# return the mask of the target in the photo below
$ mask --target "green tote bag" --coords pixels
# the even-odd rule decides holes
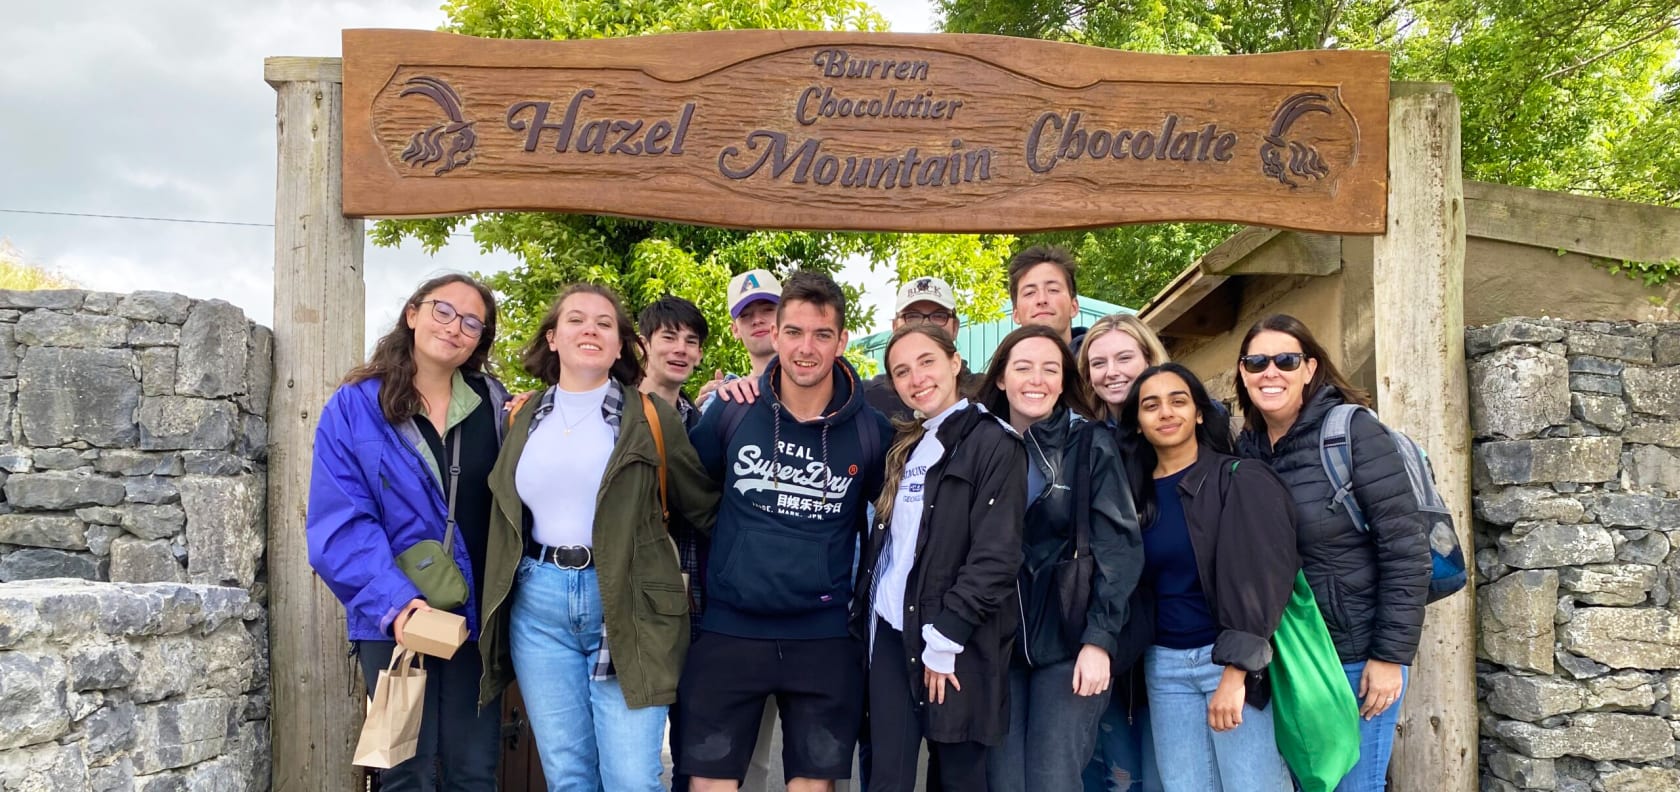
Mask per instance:
[[[1359,760],[1360,746],[1358,705],[1312,591],[1303,574],[1298,571],[1292,595],[1272,640],[1276,655],[1269,669],[1273,693],[1272,703],[1277,747],[1304,792],[1330,792]]]

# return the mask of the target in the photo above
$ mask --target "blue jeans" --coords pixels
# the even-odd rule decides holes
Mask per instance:
[[[512,593],[509,633],[512,658],[550,792],[661,791],[661,754],[667,706],[628,708],[616,678],[595,682],[589,677],[602,649],[602,606],[595,568],[572,570],[526,558],[519,564]]]
[[[1087,764],[1083,778],[1085,792],[1163,792],[1156,766],[1147,700],[1133,704],[1125,694],[1116,693],[1099,721],[1096,746],[1091,762]],[[1115,681],[1116,687],[1126,681],[1122,678]]]
[[[1409,686],[1409,667],[1402,667],[1402,685],[1400,697],[1381,714],[1369,720],[1360,719],[1360,760],[1336,787],[1336,792],[1383,792],[1386,788],[1386,775],[1391,756],[1399,716],[1405,693]],[[1358,697],[1361,680],[1366,663],[1362,661],[1343,665],[1354,694]]]
[[[991,792],[1062,792],[1080,789],[1082,771],[1090,760],[1096,739],[1097,723],[1110,698],[1106,695],[1080,696],[1072,692],[1073,659],[1059,663],[1035,669],[1011,669],[1008,676],[1010,715],[1009,730],[1000,744],[987,751],[987,773]]]
[[[1154,646],[1145,651],[1145,676],[1151,710],[1154,748],[1163,789],[1167,792],[1291,792],[1292,779],[1277,748],[1271,709],[1259,710],[1245,705],[1240,726],[1227,732],[1214,732],[1208,725],[1208,705],[1223,676],[1224,667],[1211,663],[1212,645],[1185,650]]]

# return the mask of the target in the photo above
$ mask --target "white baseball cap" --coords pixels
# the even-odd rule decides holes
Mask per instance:
[[[766,300],[774,304],[780,302],[781,286],[779,281],[770,271],[763,269],[755,269],[735,275],[729,283],[728,294],[731,318],[738,318],[742,310],[753,301]]]
[[[932,302],[948,310],[954,311],[956,307],[950,286],[944,279],[929,276],[914,278],[904,283],[898,291],[894,312],[895,316],[911,304],[922,301]]]

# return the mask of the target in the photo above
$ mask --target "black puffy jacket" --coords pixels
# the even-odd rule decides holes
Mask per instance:
[[[1037,668],[1075,658],[1083,644],[1099,646],[1114,659],[1128,616],[1128,601],[1143,570],[1143,550],[1135,507],[1118,456],[1112,432],[1104,425],[1073,417],[1060,407],[1052,415],[1030,427],[1025,437],[1028,462],[1043,474],[1046,486],[1026,508],[1024,531],[1025,554],[1021,569],[1018,603],[1022,612],[1022,640],[1017,642],[1016,661]],[[1051,582],[1057,562],[1072,562],[1077,515],[1082,509],[1088,516],[1089,543],[1092,572],[1085,602],[1068,602]],[[1081,491],[1087,503],[1077,503]],[[1081,459],[1080,448],[1089,449]]]
[[[1351,426],[1353,492],[1373,528],[1369,533],[1356,527],[1343,507],[1333,501],[1333,490],[1321,461],[1319,446],[1322,425],[1331,408],[1346,401],[1334,386],[1323,386],[1306,403],[1296,421],[1273,448],[1268,435],[1245,430],[1239,437],[1239,454],[1269,464],[1289,488],[1299,516],[1298,543],[1302,566],[1344,664],[1374,659],[1405,665],[1412,664],[1421,632],[1431,571],[1428,541],[1400,452],[1378,421],[1363,413],[1354,417]]]

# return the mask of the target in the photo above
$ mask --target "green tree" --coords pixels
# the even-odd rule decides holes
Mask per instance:
[[[849,256],[864,256],[883,277],[935,274],[948,278],[958,291],[959,309],[971,315],[996,316],[1006,298],[1001,263],[1014,238],[994,235],[914,235],[730,230],[600,216],[533,213],[497,213],[466,217],[376,223],[371,235],[376,244],[392,246],[412,237],[431,252],[440,248],[451,234],[467,226],[482,250],[512,252],[520,261],[514,269],[485,278],[502,298],[496,359],[512,387],[533,387],[516,363],[517,349],[528,341],[556,295],[570,282],[585,281],[609,285],[622,295],[632,313],[663,294],[673,293],[697,303],[713,329],[697,379],[709,376],[712,369],[746,371],[746,354],[727,332],[726,284],[733,273],[761,267],[783,274],[801,268],[837,273]],[[443,7],[448,19],[443,30],[482,37],[563,40],[691,31],[753,28],[884,31],[887,22],[862,0],[450,0]],[[871,324],[859,305],[860,290],[856,284],[842,284],[854,307],[845,319],[853,331]]]
[[[1676,55],[1680,32],[1680,0],[1263,0],[936,0],[945,30],[1052,39],[1137,51],[1197,54],[1238,54],[1321,48],[1382,49],[1391,53],[1394,80],[1451,81],[1461,99],[1464,173],[1470,179],[1671,205],[1680,200],[1680,97]],[[1135,307],[1148,299],[1177,272],[1223,238],[1230,227],[1179,225],[1123,228],[1042,236],[1068,245],[1082,256],[1082,291]]]

